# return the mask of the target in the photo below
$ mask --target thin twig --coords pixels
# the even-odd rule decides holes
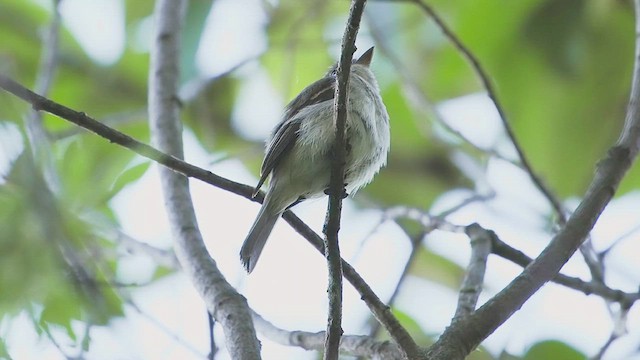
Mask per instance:
[[[205,355],[200,352],[196,347],[189,343],[184,339],[174,332],[174,329],[170,328],[154,317],[146,312],[141,308],[132,300],[127,300],[126,303],[136,312],[141,316],[148,321],[162,332],[168,337],[181,346],[192,353],[198,358],[204,359]]]
[[[536,187],[540,190],[552,205],[557,214],[560,219],[565,219],[563,207],[559,201],[533,169],[520,144],[517,139],[506,114],[488,74],[484,69],[479,60],[462,42],[435,11],[433,8],[422,0],[410,0],[428,14],[434,21],[443,33],[464,56],[470,63],[479,78],[489,97],[494,104],[502,122],[505,130],[515,149],[522,166],[528,174]]]
[[[600,360],[613,343],[619,338],[624,335],[628,333],[626,326],[628,314],[630,309],[633,304],[620,305],[621,306],[615,314],[613,321],[614,321],[613,328],[609,338],[601,348],[597,354],[591,359],[595,360]]]
[[[100,229],[99,232],[104,234],[105,237],[113,240],[123,246],[127,252],[135,254],[142,254],[151,258],[156,264],[173,269],[180,269],[180,264],[173,250],[167,249],[162,249],[133,238],[119,229],[109,228],[107,229]]]
[[[348,109],[347,110],[348,100],[349,78],[352,59],[356,49],[355,42],[359,28],[366,0],[352,0],[351,7],[342,42],[341,56],[337,69],[337,83],[334,100],[335,141],[332,152],[333,157],[329,187],[329,197],[327,213],[324,227],[326,255],[328,270],[328,283],[329,311],[324,356],[324,360],[338,360],[339,350],[340,339],[343,332],[341,325],[342,317],[342,269],[338,238],[342,208],[342,201],[345,191],[345,171],[346,145],[345,132]]]
[[[402,89],[413,108],[427,118],[432,118],[448,132],[478,151],[518,166],[521,165],[512,159],[503,155],[495,149],[482,147],[476,144],[447,122],[441,112],[416,80],[416,78],[402,62],[398,56],[393,52],[388,44],[383,31],[369,15],[370,20],[368,23],[371,35],[376,43],[376,45],[392,65],[401,78]],[[418,123],[416,125],[425,135],[429,134],[429,130],[425,129],[426,123]]]
[[[466,229],[462,226],[451,223],[444,219],[445,215],[440,214],[438,215],[432,215],[421,209],[403,206],[394,206],[384,210],[382,221],[372,230],[377,232],[377,228],[385,222],[391,220],[396,220],[403,218],[412,220],[418,223],[423,227],[425,231],[430,232],[436,229],[451,232],[463,233]],[[449,209],[443,214],[448,214]]]
[[[628,231],[612,241],[612,243],[605,249],[598,254],[599,258],[602,260],[617,246],[622,242],[626,240],[632,235],[639,231],[640,231],[640,224],[637,224],[637,225]]]
[[[260,344],[257,338],[246,299],[235,290],[226,280],[209,254],[200,233],[189,189],[188,178],[165,168],[160,168],[160,178],[167,211],[172,230],[175,250],[183,269],[197,289],[210,312],[222,326],[226,339],[226,345],[231,358],[254,360],[260,359]],[[178,158],[183,158],[182,127],[179,117],[179,105],[178,97],[180,33],[187,1],[169,0],[157,0],[154,11],[155,25],[154,40],[149,71],[149,116],[152,138],[159,148]]]
[[[254,187],[235,182],[171,156],[101,123],[81,112],[76,111],[34,93],[6,76],[0,74],[0,87],[31,104],[35,109],[48,112],[84,128],[107,140],[130,150],[144,157],[154,161],[182,175],[200,180],[215,187],[231,192],[252,201],[261,203],[264,198],[262,192],[253,198]],[[385,327],[396,343],[413,359],[412,354],[417,355],[419,351],[418,347],[390,310],[377,296],[357,272],[346,261],[342,260],[343,275],[353,286],[374,315]],[[291,211],[286,211],[283,217],[293,228],[313,245],[320,253],[324,254],[323,240]]]

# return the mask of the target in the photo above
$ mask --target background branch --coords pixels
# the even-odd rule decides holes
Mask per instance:
[[[505,111],[499,99],[488,74],[484,69],[479,60],[448,26],[429,4],[422,0],[410,0],[431,17],[443,33],[462,54],[467,59],[478,76],[489,97],[492,101],[498,112],[504,128],[515,149],[522,166],[528,174],[535,185],[548,200],[552,205],[562,223],[564,223],[565,216],[562,206],[559,201],[538,175],[536,174],[517,139],[508,119]]]
[[[199,230],[189,190],[188,178],[165,168],[159,168],[166,209],[171,223],[176,254],[183,268],[206,303],[210,313],[220,322],[226,337],[226,345],[231,357],[235,359],[260,359],[260,345],[255,333],[246,299],[235,291],[218,270],[216,263],[209,255]],[[182,129],[179,117],[179,104],[177,96],[179,73],[179,40],[186,2],[177,0],[157,0],[154,12],[156,23],[149,73],[149,115],[153,141],[161,149],[179,158],[183,158]]]
[[[599,216],[613,196],[618,185],[636,158],[640,144],[640,23],[637,19],[640,14],[640,0],[636,0],[636,54],[631,94],[624,128],[617,143],[609,151],[605,159],[600,162],[595,175],[581,203],[563,227],[539,256],[517,277],[504,289],[473,314],[447,328],[440,338],[429,350],[429,356],[434,359],[462,359],[482,341],[524,304],[525,301],[545,283],[557,275],[560,269],[575,252],[591,230]]]
[[[555,212],[560,225],[564,225],[567,220],[564,207],[560,201],[542,179],[534,170],[517,138],[504,109],[499,99],[490,77],[478,59],[453,31],[448,26],[433,8],[423,0],[411,0],[433,19],[436,24],[451,42],[463,55],[469,62],[476,73],[491,100],[498,111],[501,121],[509,139],[515,148],[520,163],[520,167],[524,169],[534,184],[551,205]],[[602,262],[598,259],[595,251],[589,239],[582,243],[579,249],[590,271],[594,281],[598,281],[603,282],[604,276],[604,267]]]

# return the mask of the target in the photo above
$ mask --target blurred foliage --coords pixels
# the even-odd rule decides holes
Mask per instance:
[[[416,258],[409,269],[409,274],[432,281],[439,283],[447,287],[455,289],[459,287],[464,276],[464,270],[459,265],[444,257],[433,252],[424,246],[420,246],[417,251]]]
[[[634,47],[633,13],[628,1],[544,0],[434,0],[429,2],[484,65],[491,78],[515,132],[533,166],[561,198],[582,195],[597,163],[622,127],[629,89]],[[86,348],[89,339],[79,339],[70,325],[73,319],[101,325],[122,314],[123,294],[104,285],[114,281],[118,258],[114,239],[103,239],[86,219],[98,215],[111,226],[117,227],[108,201],[146,172],[150,163],[97,137],[76,131],[74,125],[45,114],[44,124],[53,137],[52,152],[63,189],[55,193],[48,191],[39,171],[30,159],[28,145],[0,185],[0,289],[0,312],[12,315],[26,309],[41,333],[47,333],[51,324],[64,328],[71,339]],[[387,168],[362,192],[367,204],[412,206],[427,209],[439,195],[453,188],[473,188],[473,182],[451,158],[461,149],[479,164],[484,165],[489,155],[443,139],[433,131],[435,119],[415,107],[390,59],[395,57],[434,103],[484,90],[471,67],[424,13],[408,2],[370,1],[360,37],[363,42],[375,38],[366,21],[374,22],[382,35],[373,65],[392,121],[392,147]],[[136,45],[145,23],[151,20],[153,1],[125,1],[126,46],[120,59],[110,66],[100,65],[88,56],[64,26],[61,30],[60,57],[49,97],[67,106],[85,112],[144,142],[150,140],[145,116],[148,64],[148,51]],[[262,3],[268,18],[265,30],[269,49],[251,64],[262,67],[285,102],[325,72],[338,53],[346,10],[346,2],[286,0]],[[198,90],[184,100],[183,120],[205,149],[214,154],[238,154],[260,146],[245,139],[233,118],[238,89],[247,78],[230,71],[213,78],[202,75],[195,62],[204,26],[213,1],[191,1],[183,36],[181,80],[184,87]],[[49,24],[52,12],[33,1],[3,0],[0,4],[0,70],[31,88],[38,75],[43,33]],[[422,247],[409,273],[457,289],[464,270],[451,261]],[[582,359],[582,355],[562,343],[548,341],[532,346],[523,359]],[[0,94],[0,122],[12,122],[24,129],[23,119],[30,109],[27,105],[4,92]],[[422,344],[432,341],[408,315],[395,312]],[[640,170],[637,166],[624,181],[620,194],[640,183]],[[241,158],[256,174],[261,154]],[[470,355],[477,360],[491,358],[482,350]],[[156,279],[171,271],[158,266]],[[7,352],[0,338],[0,357]],[[25,134],[19,141],[28,144]]]
[[[522,360],[556,359],[571,360],[585,360],[587,357],[575,349],[559,341],[551,340],[540,342],[532,346],[526,353]]]
[[[41,311],[29,311],[41,330],[48,331],[49,326],[54,325],[64,328],[71,339],[75,341],[76,337],[70,321],[81,320],[93,324],[105,324],[113,317],[122,315],[122,300],[108,284],[112,277],[113,270],[109,263],[103,259],[101,253],[109,249],[91,233],[92,229],[49,191],[45,182],[28,153],[23,153],[14,163],[11,171],[0,188],[0,228],[2,232],[0,247],[3,259],[0,263],[0,288],[13,290],[0,292],[0,314],[14,313],[23,308],[29,309],[35,304],[41,305]]]

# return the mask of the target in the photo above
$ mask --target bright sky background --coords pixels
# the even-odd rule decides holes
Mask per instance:
[[[239,248],[258,210],[258,204],[193,180],[192,192],[202,233],[213,256],[230,283],[246,295],[252,307],[270,321],[289,330],[324,331],[326,314],[326,273],[324,259],[282,221],[276,226],[257,268],[251,276],[244,274],[238,258]],[[89,359],[139,358],[154,359],[199,359],[208,352],[208,336],[204,305],[183,275],[175,275],[133,291],[134,302],[145,312],[144,316],[129,308],[125,318],[116,320],[107,328],[93,328]],[[489,351],[499,353],[503,348],[520,354],[537,341],[552,338],[563,341],[593,355],[608,338],[613,324],[601,300],[552,284],[544,287],[511,319],[484,343]],[[449,220],[462,225],[477,222],[495,231],[515,247],[534,257],[547,243],[549,236],[539,231],[548,206],[521,170],[506,162],[492,159],[484,178],[478,182],[479,189],[490,188],[497,192],[495,200],[468,206]],[[375,227],[381,217],[380,211],[357,209],[351,201],[346,200],[340,240],[343,254],[383,299],[390,295],[410,250],[410,245],[400,229],[391,223],[384,224],[363,244],[364,237]],[[258,0],[217,0],[214,5],[197,58],[202,74],[214,75],[266,49],[266,40],[262,30],[267,20]],[[64,23],[89,55],[100,64],[107,65],[117,62],[125,47],[124,6],[121,0],[64,0],[62,10]],[[138,182],[125,189],[112,203],[125,232],[135,238],[163,248],[171,247],[170,232],[163,205],[157,172],[153,168]],[[238,73],[252,79],[243,85],[234,115],[235,125],[250,139],[264,139],[278,118],[286,99],[281,99],[258,64],[249,62]],[[438,284],[410,276],[397,301],[397,306],[412,316],[427,333],[439,334],[449,322],[456,305],[456,293]],[[495,111],[485,94],[474,94],[443,103],[438,108],[448,122],[481,146],[508,149]],[[595,245],[599,250],[636,227],[640,193],[635,192],[613,201],[592,233]],[[609,284],[633,292],[640,281],[640,242],[636,233],[612,251],[606,262]],[[1,321],[0,329],[11,327],[11,335],[6,340],[16,359],[59,359],[61,354],[46,342],[38,342],[27,317],[23,316],[10,324]],[[258,180],[237,161],[231,160],[211,166],[212,156],[199,146],[192,133],[185,132],[186,160],[242,183],[253,184]],[[436,230],[425,242],[429,248],[465,267],[469,254],[468,238]],[[369,312],[350,285],[345,283],[345,334],[361,334]],[[490,257],[483,301],[507,284],[521,269],[505,261]],[[154,264],[145,256],[130,256],[117,270],[122,282],[145,282],[153,275]],[[629,316],[628,328],[633,333],[616,342],[605,359],[618,359],[640,344],[640,311],[637,305]],[[23,146],[15,141],[17,128],[4,124],[0,129],[0,173],[5,173],[8,163]],[[319,233],[326,208],[325,199],[298,205],[293,210]],[[314,359],[312,353],[263,341],[264,357],[268,359]],[[447,209],[471,194],[465,189],[442,194],[432,210]],[[580,258],[575,258],[562,269],[565,274],[590,278]],[[135,42],[143,48],[150,38],[151,22],[142,22]],[[469,164],[469,159],[459,153],[458,164]],[[217,340],[222,348],[223,336],[218,328]],[[341,27],[327,30],[341,32]],[[473,166],[462,165],[472,172]],[[226,353],[216,359],[227,359]]]

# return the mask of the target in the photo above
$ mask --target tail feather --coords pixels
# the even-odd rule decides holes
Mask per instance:
[[[276,222],[280,216],[279,212],[274,215],[271,211],[267,210],[267,206],[262,206],[258,215],[254,223],[241,248],[240,253],[241,262],[248,273],[251,273],[255,267],[257,262],[269,236]]]

